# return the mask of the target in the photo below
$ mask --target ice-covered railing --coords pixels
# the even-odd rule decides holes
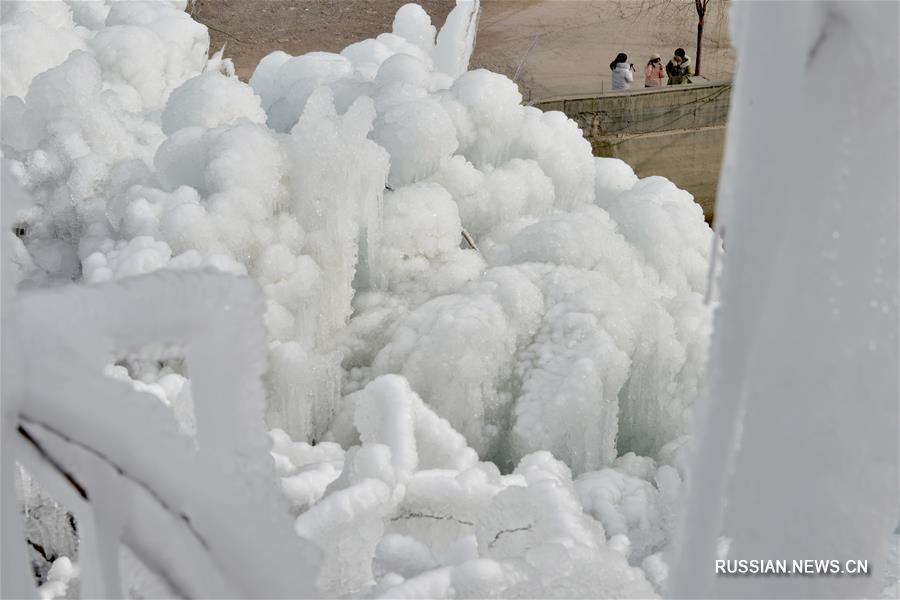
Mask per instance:
[[[11,301],[17,305],[4,324],[4,336],[16,336],[20,344],[7,347],[20,374],[4,373],[4,435],[13,438],[5,450],[76,516],[80,538],[81,589],[84,597],[119,597],[123,592],[118,571],[120,544],[128,547],[152,571],[165,579],[166,591],[189,597],[261,597],[315,595],[316,551],[291,534],[286,508],[274,489],[263,427],[261,371],[263,352],[258,294],[249,282],[218,274],[161,273],[90,288],[28,292]],[[180,432],[172,412],[152,396],[133,391],[130,385],[103,376],[103,365],[113,351],[137,350],[150,342],[185,344],[191,375],[197,427],[196,448]],[[14,469],[4,469],[4,478],[14,476]],[[14,502],[3,508],[17,513]],[[16,387],[6,388],[10,374]]]
[[[259,291],[250,280],[221,274],[165,271],[119,282],[14,293],[9,261],[5,261],[3,288],[3,525],[4,597],[27,597],[29,570],[13,571],[24,549],[16,501],[10,498],[17,462],[77,518],[82,597],[120,597],[125,591],[119,570],[121,546],[127,547],[150,571],[163,579],[158,593],[190,597],[315,597],[318,550],[292,535],[286,505],[275,489],[264,425],[265,338]],[[103,374],[111,357],[140,353],[153,344],[183,347],[191,378],[195,437],[187,437],[179,429],[174,413],[155,397]],[[4,168],[3,201],[12,209],[17,190]]]

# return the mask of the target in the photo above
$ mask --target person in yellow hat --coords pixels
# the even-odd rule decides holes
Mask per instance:
[[[662,64],[660,54],[653,54],[650,59],[645,68],[645,88],[652,88],[661,87],[662,83],[666,76],[664,67]]]

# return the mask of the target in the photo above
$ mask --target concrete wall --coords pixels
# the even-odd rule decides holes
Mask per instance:
[[[712,219],[716,191],[724,146],[724,135],[731,90],[731,82],[665,87],[655,90],[641,89],[600,95],[552,98],[536,102],[535,106],[545,111],[558,110],[575,120],[592,146],[594,155],[619,158],[630,164],[639,176],[662,175],[692,193],[708,218]]]

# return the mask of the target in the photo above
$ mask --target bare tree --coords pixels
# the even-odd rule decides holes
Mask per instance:
[[[694,0],[696,11],[698,16],[696,46],[696,59],[694,71],[696,76],[701,74],[701,60],[703,33],[704,19],[710,0]]]

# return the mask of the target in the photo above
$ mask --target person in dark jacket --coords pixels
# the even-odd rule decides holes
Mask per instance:
[[[682,47],[675,50],[673,57],[666,66],[666,73],[668,76],[668,85],[675,85],[691,83],[690,75],[692,75],[690,60]]]

